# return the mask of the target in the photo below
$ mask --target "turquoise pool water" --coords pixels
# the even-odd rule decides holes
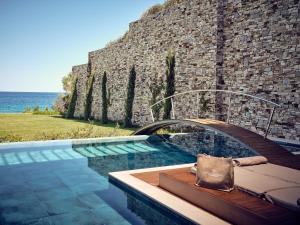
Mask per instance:
[[[207,132],[196,137],[187,134],[159,137],[153,136],[144,140],[128,141],[118,141],[106,143],[80,144],[68,143],[33,146],[26,144],[17,147],[11,146],[0,150],[0,225],[13,224],[96,224],[153,224],[157,225],[164,224],[194,224],[154,202],[149,201],[129,190],[122,189],[108,181],[108,172],[125,170],[195,162],[197,152],[215,153],[217,155],[228,154],[235,148],[235,155],[246,156],[256,154],[234,141],[216,134]],[[193,145],[192,139],[196,140]]]
[[[300,144],[293,143],[289,143],[280,141],[276,141],[278,142],[276,143],[280,145],[290,152],[300,152]]]

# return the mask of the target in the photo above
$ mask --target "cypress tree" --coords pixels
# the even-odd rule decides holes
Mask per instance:
[[[77,81],[78,79],[76,78],[74,83],[71,97],[68,107],[68,108],[66,116],[68,118],[74,118],[74,114],[76,105],[77,97]]]
[[[87,92],[85,108],[84,115],[84,119],[87,120],[91,119],[91,114],[92,100],[93,86],[95,78],[93,75],[92,76],[89,83],[88,88],[88,92]]]
[[[151,105],[155,104],[157,102],[157,98],[160,94],[164,87],[162,79],[155,79],[155,81],[151,84],[149,88],[151,93],[151,97],[150,104]],[[154,119],[158,120],[159,118],[160,112],[162,105],[163,104],[159,103],[152,107],[152,110]]]
[[[133,107],[134,95],[135,85],[136,75],[135,66],[133,65],[130,71],[128,84],[127,91],[127,96],[125,108],[125,114],[124,123],[124,127],[131,127],[132,125],[132,121],[131,123],[133,112]]]
[[[166,88],[164,98],[174,95],[175,91],[175,58],[174,54],[170,51],[168,51],[168,54],[166,58],[166,66],[167,64],[166,73]],[[165,101],[164,106],[164,110],[163,119],[170,119],[170,114],[172,107],[171,100],[170,98],[166,100]]]
[[[102,78],[102,123],[106,124],[108,121],[107,113],[108,111],[108,106],[107,89],[107,75],[105,71],[104,74]]]

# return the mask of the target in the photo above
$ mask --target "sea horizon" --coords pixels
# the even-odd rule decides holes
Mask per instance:
[[[0,113],[21,113],[28,107],[32,109],[37,106],[42,110],[44,110],[47,106],[49,110],[53,108],[52,107],[59,94],[64,93],[62,92],[36,92],[34,91],[30,92],[22,91],[24,92],[18,91],[0,91]]]
[[[10,93],[60,93],[58,94],[63,93],[65,92],[48,91],[0,91],[1,94],[1,92]]]

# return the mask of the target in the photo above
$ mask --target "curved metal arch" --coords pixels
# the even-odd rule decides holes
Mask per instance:
[[[137,130],[133,133],[130,135],[150,135],[159,130],[160,129],[167,127],[171,125],[181,124],[190,125],[195,125],[214,131],[232,139],[238,142],[248,148],[257,153],[257,151],[247,144],[241,141],[237,138],[209,124],[227,124],[222,121],[215,120],[209,119],[184,119],[182,120],[168,120],[158,121],[151,124],[145,126]],[[245,131],[244,127],[239,129],[244,129]]]
[[[271,109],[270,113],[265,131],[264,139],[265,138],[266,138],[269,132],[271,123],[273,118],[273,117],[276,107],[281,107],[280,105],[274,102],[267,100],[263,98],[248,94],[241,92],[237,92],[228,90],[208,89],[200,89],[196,90],[192,90],[179,93],[164,98],[158,101],[150,106],[150,114],[153,122],[155,122],[152,109],[155,105],[159,104],[164,101],[168,99],[172,100],[171,101],[172,109],[172,119],[175,119],[175,111],[173,98],[179,96],[193,93],[197,93],[197,100],[198,98],[198,93],[203,92],[222,92],[228,94],[229,94],[229,99],[227,113],[227,117],[226,122],[229,123],[230,116],[231,112],[231,99],[232,95],[240,95],[245,96],[264,102],[273,106],[272,111]]]
[[[222,121],[210,119],[185,119],[183,120],[170,120],[158,121],[143,127],[135,131],[132,135],[149,135],[160,129],[170,125],[180,124],[185,123],[183,124],[197,125],[215,131],[233,139],[255,152],[256,152],[268,158],[270,162],[275,164],[282,165],[286,165],[284,160],[281,160],[281,158],[296,160],[293,158],[293,154],[287,151],[282,147],[276,143],[268,139],[266,139],[260,135],[246,129],[230,124],[228,124]],[[296,165],[292,167],[297,169],[300,167]]]
[[[250,97],[254,99],[255,99],[268,103],[276,107],[281,107],[280,105],[274,102],[267,100],[263,98],[248,94],[241,92],[236,92],[228,90],[209,89],[199,89],[197,90],[192,90],[175,94],[171,96],[166,97],[158,101],[150,106],[150,108],[151,108],[156,105],[166,100],[167,99],[173,98],[177,96],[184,95],[192,93],[207,92],[222,92],[232,94],[245,96]]]
[[[152,134],[158,130],[165,127],[172,125],[183,123],[188,120],[164,120],[162,121],[157,121],[148,125],[144,126],[145,127],[140,128],[131,134],[132,135],[148,135]]]

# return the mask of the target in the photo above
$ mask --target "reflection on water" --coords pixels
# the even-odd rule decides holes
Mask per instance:
[[[182,150],[191,154],[195,156],[200,153],[203,153],[219,157],[231,157],[235,158],[240,157],[247,157],[257,155],[254,151],[250,150],[248,147],[237,141],[229,137],[220,134],[213,131],[207,131],[201,132],[196,132],[179,134],[171,135],[162,135],[168,143],[175,145]]]
[[[157,225],[177,225],[181,224],[190,225],[195,224],[187,220],[172,212],[166,208],[139,194],[125,187],[120,187],[116,182],[112,180],[107,190],[97,192],[96,194],[108,204],[113,208],[128,221],[132,224],[136,225],[140,224]]]

